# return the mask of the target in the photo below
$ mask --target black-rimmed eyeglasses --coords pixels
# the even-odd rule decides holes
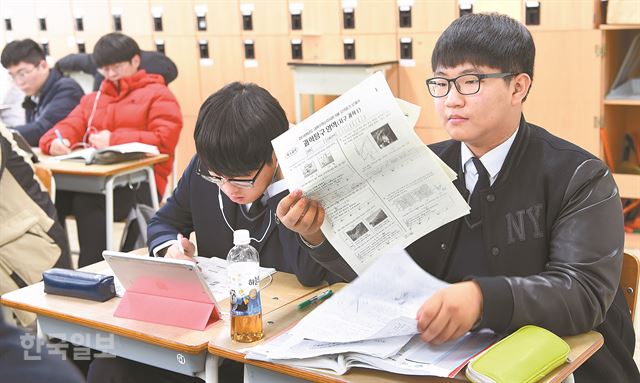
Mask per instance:
[[[426,80],[426,84],[431,97],[438,98],[446,96],[451,91],[451,83],[454,84],[459,94],[464,95],[472,95],[479,92],[481,80],[488,78],[503,78],[516,75],[516,73],[493,73],[489,74],[464,74],[452,79],[441,77],[434,77]]]
[[[201,161],[195,173],[207,181],[217,185],[218,186],[222,186],[226,182],[234,186],[241,188],[247,189],[251,189],[254,185],[256,180],[260,174],[266,163],[266,161],[262,163],[262,164],[252,179],[240,179],[228,178],[210,175],[205,169],[204,172],[201,168],[202,164]]]

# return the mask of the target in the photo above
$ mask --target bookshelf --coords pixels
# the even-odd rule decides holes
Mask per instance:
[[[629,167],[622,164],[622,156],[624,145],[624,134],[633,134],[640,138],[640,99],[610,99],[606,98],[625,58],[634,38],[640,35],[640,24],[603,24],[598,27],[602,33],[603,55],[601,83],[601,95],[602,99],[601,112],[601,125],[604,130],[604,135],[603,139],[607,141],[611,155],[611,166],[614,173],[614,177],[619,188],[621,197],[640,199],[640,174],[629,171]],[[625,233],[625,249],[640,249],[640,233]]]

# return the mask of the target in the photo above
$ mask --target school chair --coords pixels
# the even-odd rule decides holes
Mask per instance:
[[[34,164],[34,172],[40,181],[47,190],[52,201],[55,203],[56,188],[55,187],[55,178],[54,178],[51,170],[39,164]]]
[[[638,290],[640,275],[640,262],[636,256],[628,253],[624,253],[620,285],[622,289],[630,311],[632,320],[633,321],[635,312]]]

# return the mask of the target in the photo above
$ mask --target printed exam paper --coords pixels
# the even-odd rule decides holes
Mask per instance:
[[[419,108],[403,101],[396,101],[381,73],[376,73],[294,127],[272,141],[275,152],[290,190],[301,189],[305,195],[320,202],[326,211],[322,231],[331,244],[359,275],[381,254],[393,247],[405,247],[424,235],[449,222],[469,213],[469,207],[451,181],[455,176],[418,137],[412,128],[419,114]]]

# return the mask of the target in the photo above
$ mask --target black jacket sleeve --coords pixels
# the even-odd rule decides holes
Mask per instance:
[[[19,131],[31,146],[37,146],[42,135],[53,127],[57,123],[63,119],[79,104],[80,100],[84,94],[80,86],[74,80],[66,78],[61,78],[56,84],[55,88],[50,91],[54,93],[52,97],[43,108],[39,115],[33,122],[23,125],[14,127],[15,130]]]
[[[175,240],[178,232],[188,238],[194,229],[191,211],[190,184],[190,178],[193,172],[197,157],[194,157],[185,170],[172,194],[164,205],[157,212],[151,219],[147,228],[149,253],[153,257],[153,249],[158,246],[170,240]]]
[[[498,331],[510,331],[532,323],[546,328],[555,333],[565,335],[578,334],[592,329],[602,323],[611,304],[619,284],[624,240],[623,220],[619,194],[611,173],[600,160],[590,159],[581,164],[575,171],[564,193],[562,208],[553,225],[549,246],[549,259],[542,273],[526,277],[489,277],[477,279],[484,296],[483,316],[480,326],[492,328]],[[513,314],[505,317],[507,307],[512,307]]]

